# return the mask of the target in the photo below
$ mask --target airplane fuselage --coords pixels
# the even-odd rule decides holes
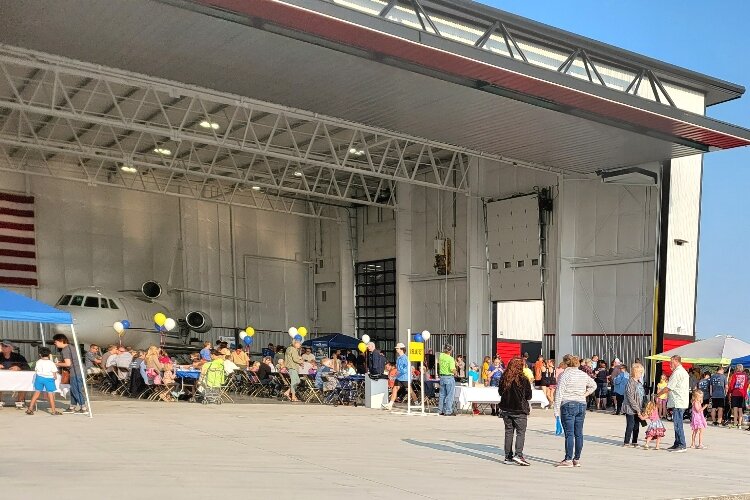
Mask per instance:
[[[153,318],[156,313],[161,312],[172,318],[170,310],[164,303],[128,292],[115,291],[93,286],[70,290],[62,296],[55,307],[69,312],[73,317],[73,323],[79,343],[88,345],[92,343],[104,346],[120,343],[140,349],[159,344],[160,334],[156,332]],[[131,325],[120,338],[113,327],[114,322],[128,320]],[[54,329],[56,333],[64,333],[69,336],[71,334],[69,325],[56,325]]]

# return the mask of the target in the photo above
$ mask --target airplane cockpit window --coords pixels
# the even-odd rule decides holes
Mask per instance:
[[[70,303],[70,306],[81,306],[85,297],[78,295],[75,296],[74,295]]]
[[[109,304],[111,309],[119,309],[115,302],[111,299],[109,299]]]
[[[108,299],[104,298],[100,298],[100,307],[103,308],[109,308],[108,301]]]
[[[63,306],[68,305],[69,301],[70,303],[71,295],[65,295],[61,297],[57,304],[59,306]]]
[[[84,307],[88,307],[97,308],[99,307],[99,301],[98,297],[86,297],[84,304]]]

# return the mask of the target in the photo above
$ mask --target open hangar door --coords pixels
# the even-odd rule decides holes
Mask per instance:
[[[475,4],[455,8],[450,1],[425,0],[420,14],[394,2],[374,12],[368,2],[303,0],[234,2],[228,0],[97,2],[71,0],[61,5],[14,1],[3,8],[9,27],[0,33],[0,161],[3,171],[24,176],[13,190],[32,191],[38,182],[68,180],[107,193],[121,189],[148,194],[222,206],[214,217],[210,208],[199,210],[198,220],[221,229],[202,229],[202,243],[191,247],[182,237],[185,253],[205,249],[182,258],[182,267],[207,273],[196,282],[208,284],[210,294],[228,296],[263,292],[240,281],[261,265],[237,261],[241,254],[285,259],[284,270],[258,276],[258,287],[277,286],[287,271],[300,274],[288,284],[296,312],[282,316],[276,303],[264,309],[271,325],[315,317],[313,297],[338,278],[342,313],[329,324],[353,329],[352,304],[353,261],[397,259],[398,331],[432,325],[467,335],[468,355],[477,360],[481,340],[493,331],[481,200],[532,192],[534,186],[553,186],[554,211],[549,238],[548,275],[544,278],[545,328],[560,351],[572,352],[575,333],[621,333],[634,316],[596,330],[589,323],[607,307],[591,308],[576,290],[582,267],[631,257],[608,241],[591,251],[580,237],[591,208],[577,204],[580,196],[617,197],[596,172],[673,159],[686,186],[700,182],[700,153],[749,144],[749,131],[702,116],[706,106],[741,96],[742,88]],[[674,305],[674,290],[689,289],[679,277],[693,275],[688,247],[668,250],[685,264],[667,277],[665,330],[689,327],[690,295]],[[452,275],[436,276],[432,265],[437,231],[453,234],[428,206],[420,213],[420,198],[433,200],[435,193],[452,201],[438,203],[438,212],[455,206]],[[393,215],[377,252],[360,244],[368,237],[357,222],[364,207]],[[225,318],[264,314],[255,306],[207,294],[186,299],[207,302]],[[671,201],[680,213],[695,213],[696,195],[677,188]],[[266,236],[232,240],[240,221],[254,218]],[[317,246],[308,228],[317,219],[330,234],[327,245]],[[59,259],[39,267],[43,280],[58,291],[63,286],[44,277]],[[340,276],[320,276],[313,266],[321,261]],[[669,240],[697,241],[697,236],[679,236],[670,225]],[[179,283],[178,263],[165,273]],[[695,235],[697,219],[681,224]],[[642,281],[626,293],[641,294]],[[284,300],[279,293],[258,300]],[[545,179],[531,182],[529,171]]]
[[[538,192],[496,200],[488,200],[485,206],[490,299],[493,305],[493,335],[495,339],[492,352],[499,354],[505,361],[524,352],[538,356],[542,349],[542,341],[545,330],[545,283],[547,259],[547,235],[552,206],[550,189],[543,189]]]

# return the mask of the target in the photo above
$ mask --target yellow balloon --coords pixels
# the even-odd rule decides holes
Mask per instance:
[[[302,326],[298,328],[298,334],[303,337],[304,337],[307,335],[308,331],[305,326]]]
[[[363,353],[366,351],[367,347],[365,343],[361,342],[358,345],[358,347],[359,351]]]
[[[255,331],[253,327],[248,326],[245,331],[246,332],[248,336],[252,337],[254,335]]]
[[[165,323],[167,318],[166,315],[160,312],[154,315],[154,323],[158,325],[159,326],[164,326]]]

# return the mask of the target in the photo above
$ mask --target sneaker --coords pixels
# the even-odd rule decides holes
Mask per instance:
[[[0,408],[4,407],[4,402],[0,401]]]
[[[88,415],[88,410],[83,408],[75,412],[75,414]]]
[[[441,416],[444,416],[446,414],[442,412],[438,414]]]
[[[570,468],[574,467],[574,465],[571,461],[567,460],[564,460],[555,465],[555,467],[560,468]]]
[[[675,445],[673,445],[665,449],[668,451],[673,451],[679,448],[679,446]]]
[[[679,447],[673,450],[671,450],[675,453],[682,453],[686,452],[686,448],[684,447]]]
[[[582,466],[579,460],[573,460],[573,466],[576,467],[580,467]]]
[[[73,414],[80,410],[77,409],[77,408],[70,406],[72,407],[69,407],[65,410],[62,412],[65,414]]]
[[[15,404],[15,408],[18,410],[23,410],[24,408],[24,403],[22,402],[16,402]]]
[[[512,456],[510,457],[505,457],[503,464],[510,465],[515,465],[516,463],[513,458]]]
[[[391,402],[384,404],[380,407],[384,410],[391,410],[393,406],[393,403],[389,403]]]
[[[520,455],[517,455],[512,458],[514,462],[522,466],[530,466],[530,464],[524,457]]]

